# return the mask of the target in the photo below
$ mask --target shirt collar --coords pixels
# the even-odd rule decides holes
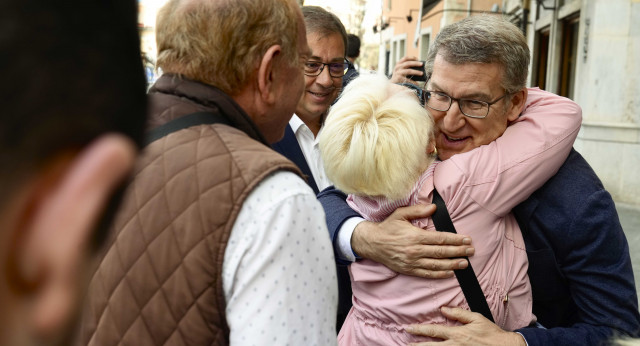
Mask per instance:
[[[302,120],[294,113],[289,123],[294,133],[297,133],[298,129],[302,126],[306,126]]]

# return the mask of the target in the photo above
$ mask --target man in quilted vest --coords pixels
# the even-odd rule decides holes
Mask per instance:
[[[145,82],[140,57],[135,0],[111,2],[88,0],[73,0],[62,3],[45,0],[11,0],[0,2],[0,73],[2,77],[0,92],[3,96],[0,128],[0,345],[68,345],[82,289],[86,287],[89,259],[104,238],[108,218],[120,199],[117,194],[132,169],[143,132],[146,109]]]
[[[270,144],[281,139],[303,90],[303,64],[310,56],[300,7],[292,0],[170,0],[159,12],[157,20],[158,65],[164,72],[149,91],[151,139],[137,163],[134,179],[125,195],[123,208],[118,213],[107,249],[92,278],[79,337],[81,345],[330,345],[335,344],[335,320],[337,304],[336,275],[332,250],[321,206],[293,163],[270,149]]]

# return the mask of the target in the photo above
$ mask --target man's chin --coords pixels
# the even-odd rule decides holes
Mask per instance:
[[[446,160],[457,154],[460,154],[465,152],[469,150],[453,150],[449,148],[445,149],[442,149],[438,148],[437,150],[438,154],[438,158],[442,161]]]
[[[300,113],[296,112],[296,115],[302,119],[303,121],[308,120],[316,119],[324,114],[327,110],[329,106],[327,105],[314,103],[311,107],[306,107],[304,113]]]
[[[438,155],[437,156],[439,160],[443,161],[448,159],[452,156],[450,154],[443,152],[438,151]]]
[[[442,160],[448,159],[457,154],[461,154],[469,151],[475,148],[472,144],[470,136],[464,139],[457,141],[452,141],[444,139],[439,140],[436,144],[437,149],[438,153],[438,157]]]
[[[331,103],[331,102],[330,98],[326,98],[322,100],[314,100],[311,104],[314,111],[320,113],[324,112],[328,108]]]

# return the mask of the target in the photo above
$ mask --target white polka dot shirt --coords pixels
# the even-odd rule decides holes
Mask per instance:
[[[277,172],[269,176],[252,191],[245,201],[232,230],[225,254],[223,266],[223,286],[227,304],[226,311],[227,321],[230,328],[230,345],[336,345],[335,327],[337,304],[337,286],[334,257],[323,210],[309,186],[299,177],[289,172]]]

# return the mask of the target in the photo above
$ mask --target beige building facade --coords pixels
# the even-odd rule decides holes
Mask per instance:
[[[592,166],[616,202],[640,206],[640,115],[640,23],[640,0],[569,0],[519,1],[504,1],[508,12],[521,11],[529,5],[530,13],[527,37],[533,53],[530,80],[530,84],[572,99],[582,106],[583,112],[583,124],[575,146]]]

